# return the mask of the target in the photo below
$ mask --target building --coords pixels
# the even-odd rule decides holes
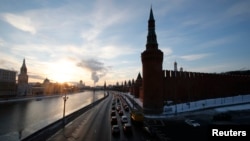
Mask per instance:
[[[175,60],[174,65],[174,71],[178,71],[177,62]]]
[[[246,75],[226,73],[214,74],[216,73],[189,72],[183,71],[182,66],[178,72],[177,62],[174,62],[174,66],[173,70],[163,70],[162,67],[163,57],[163,53],[158,47],[157,39],[155,31],[155,22],[152,9],[151,7],[148,23],[148,33],[147,37],[146,50],[141,53],[142,69],[142,78],[138,75],[136,83],[132,83],[132,86],[128,89],[135,97],[139,97],[143,104],[143,112],[147,114],[157,114],[163,112],[164,103],[167,101],[173,101],[175,104],[180,103],[187,103],[199,100],[215,98],[249,94],[250,92],[250,74]],[[142,85],[138,82],[142,81]]]
[[[149,113],[153,112],[155,113],[159,113],[162,111],[163,107],[163,101],[162,103],[163,95],[163,83],[162,70],[163,56],[163,52],[159,49],[158,48],[157,37],[155,31],[155,22],[153,14],[152,7],[150,10],[150,14],[148,22],[148,33],[147,37],[146,50],[141,53],[142,68],[143,78],[142,86],[143,100],[143,109],[145,113]]]
[[[28,83],[27,67],[26,66],[25,59],[23,59],[23,63],[20,69],[20,74],[18,76],[18,84],[17,95],[19,96],[23,96],[30,95],[31,93],[31,88]]]
[[[16,96],[17,89],[16,82],[16,71],[7,70],[3,69],[0,69],[0,97],[7,97]]]

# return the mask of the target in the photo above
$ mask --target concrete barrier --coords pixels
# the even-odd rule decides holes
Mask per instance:
[[[46,140],[53,135],[58,131],[64,127],[64,126],[72,121],[82,114],[90,109],[94,106],[98,104],[103,100],[108,97],[108,94],[102,98],[74,112],[73,113],[66,116],[65,115],[65,119],[60,119],[35,132],[21,140],[24,141],[44,141]]]

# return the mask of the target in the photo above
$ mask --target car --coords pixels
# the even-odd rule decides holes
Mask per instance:
[[[125,105],[124,107],[125,111],[129,111],[129,109],[128,105]]]
[[[117,117],[116,116],[112,116],[111,119],[111,124],[113,125],[117,124]]]
[[[128,123],[128,120],[127,116],[122,116],[121,119],[122,124],[127,123]]]
[[[192,127],[196,127],[200,126],[200,124],[194,120],[188,119],[186,119],[185,122],[189,125],[194,126]]]
[[[121,110],[118,112],[120,116],[123,116],[123,111]]]
[[[125,134],[131,134],[132,132],[132,127],[130,123],[125,123],[123,126],[123,130]]]
[[[156,135],[156,134],[152,128],[148,126],[144,126],[143,129],[143,130],[147,135],[152,136],[152,137]]]
[[[111,116],[116,116],[116,111],[114,110],[111,111]]]
[[[144,115],[143,112],[142,112],[138,110],[131,110],[130,115],[131,120],[133,123],[142,124],[143,124],[144,119]]]
[[[120,129],[118,125],[116,124],[112,126],[112,134],[114,135],[118,135],[120,133]]]
[[[118,111],[122,110],[121,109],[121,106],[117,106],[116,109]]]

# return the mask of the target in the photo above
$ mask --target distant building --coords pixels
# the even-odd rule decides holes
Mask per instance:
[[[16,94],[16,71],[7,70],[3,69],[0,69],[0,97],[2,97],[15,96]]]
[[[18,76],[18,88],[17,92],[18,96],[23,96],[30,95],[31,93],[31,88],[28,83],[28,81],[27,68],[25,63],[25,59],[24,58],[23,63],[20,69],[20,74]]]
[[[38,83],[33,84],[32,87],[32,95],[36,96],[37,95],[43,95],[44,93],[44,86],[43,88],[42,84],[37,82]]]
[[[82,80],[81,79],[78,85],[79,91],[84,91],[85,87],[85,82],[84,84]]]
[[[178,71],[177,62],[175,60],[174,65],[174,71]]]
[[[180,67],[180,72],[183,72],[183,67]]]

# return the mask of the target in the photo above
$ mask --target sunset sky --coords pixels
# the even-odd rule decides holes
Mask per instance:
[[[42,82],[46,77],[53,82],[78,82],[81,80],[87,85],[93,85],[95,81],[97,85],[103,85],[105,80],[109,84],[113,84],[127,80],[135,79],[140,71],[142,74],[141,54],[145,49],[147,30],[147,23],[151,5],[152,5],[154,16],[156,23],[156,31],[159,47],[164,53],[163,69],[173,70],[175,60],[178,64],[178,68],[181,67],[186,71],[217,73],[234,70],[245,70],[250,69],[250,1],[244,0],[129,0],[91,0],[87,1],[79,0],[0,0],[0,68],[17,71],[18,75],[24,58],[26,59],[26,65],[28,70],[29,82]]]

